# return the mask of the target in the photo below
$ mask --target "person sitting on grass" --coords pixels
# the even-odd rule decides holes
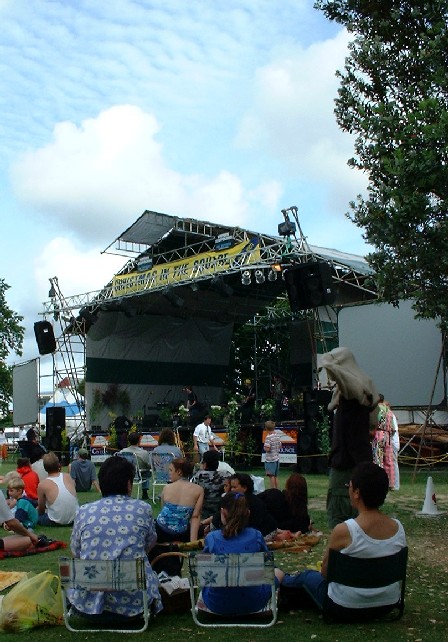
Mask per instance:
[[[13,531],[15,535],[0,538],[0,551],[15,552],[23,552],[38,544],[38,536],[32,531],[27,529],[19,520],[15,518],[11,510],[8,506],[4,495],[0,491],[0,521],[6,530]]]
[[[39,476],[31,467],[30,459],[27,456],[22,458],[18,458],[17,463],[17,471],[20,475],[24,482],[25,488],[25,494],[36,506],[37,504],[38,495],[37,490],[39,482]]]
[[[45,526],[64,526],[72,524],[78,507],[78,501],[76,495],[75,483],[68,473],[61,472],[61,465],[59,460],[54,452],[49,452],[43,456],[44,467],[49,476],[38,484],[38,509],[39,517],[38,524]]]
[[[9,497],[7,501],[8,506],[12,510],[14,517],[20,521],[24,525],[26,529],[34,529],[38,522],[38,513],[36,508],[30,499],[26,495],[24,491],[25,485],[22,478],[12,478],[8,483],[8,487],[7,488]]]
[[[71,477],[75,483],[76,492],[85,492],[90,491],[93,486],[97,492],[100,492],[100,488],[97,479],[96,469],[94,463],[89,460],[89,451],[85,448],[79,448],[77,455],[77,459],[69,465],[69,472]]]
[[[353,557],[362,558],[377,558],[395,554],[406,546],[406,536],[402,525],[397,519],[388,517],[380,509],[384,502],[389,488],[389,480],[385,470],[371,462],[363,462],[354,467],[349,485],[350,504],[358,511],[358,517],[346,521],[335,526],[330,536],[327,550],[324,556],[321,571],[307,570],[295,575],[280,576],[284,587],[302,588],[311,596],[317,606],[322,609],[327,595],[329,599],[329,609],[336,618],[348,621],[357,621],[386,614],[393,609],[400,597],[400,587],[398,582],[388,586],[368,589],[349,587],[334,583],[328,584],[326,579],[329,551],[331,549]]]
[[[285,483],[285,489],[282,491],[276,488],[269,488],[256,496],[265,504],[268,511],[275,520],[278,528],[282,530],[305,533],[310,530],[311,521],[308,512],[308,495],[306,479],[299,473],[292,473],[287,479]]]

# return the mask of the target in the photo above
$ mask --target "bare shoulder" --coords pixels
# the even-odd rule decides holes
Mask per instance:
[[[331,549],[336,550],[340,550],[348,546],[351,542],[351,537],[349,529],[345,523],[339,523],[333,530],[330,536],[328,546]]]

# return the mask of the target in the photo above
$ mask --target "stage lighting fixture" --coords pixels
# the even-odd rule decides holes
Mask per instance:
[[[184,304],[184,299],[177,295],[174,291],[169,289],[170,290],[166,290],[163,294],[166,299],[175,307],[181,308]]]
[[[251,275],[249,270],[246,270],[242,272],[241,279],[241,283],[244,285],[250,285],[251,283]]]
[[[276,272],[273,267],[268,273],[268,277],[267,277],[270,282],[275,282],[277,279],[277,272]]]
[[[279,224],[278,227],[278,232],[279,236],[289,236],[296,233],[296,224],[293,222],[289,220],[285,220],[285,221]]]
[[[261,284],[265,282],[265,276],[262,270],[256,270],[255,273],[255,279],[257,284]]]

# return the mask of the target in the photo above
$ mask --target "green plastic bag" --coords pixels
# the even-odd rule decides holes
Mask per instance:
[[[21,632],[38,626],[63,624],[62,594],[59,577],[48,571],[44,571],[38,574],[28,574],[28,577],[24,578],[3,597],[0,613],[0,628],[5,632]]]

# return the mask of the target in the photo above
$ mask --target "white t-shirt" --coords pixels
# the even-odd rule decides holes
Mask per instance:
[[[11,510],[8,506],[6,502],[6,500],[2,492],[0,492],[0,523],[2,523],[6,521],[8,521],[14,518],[14,516]]]

